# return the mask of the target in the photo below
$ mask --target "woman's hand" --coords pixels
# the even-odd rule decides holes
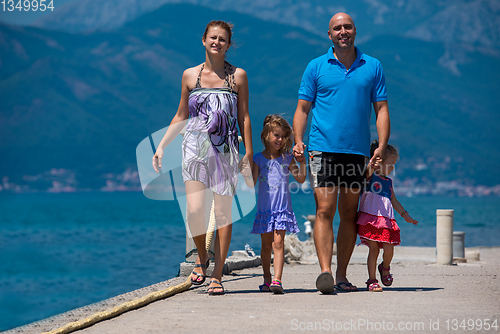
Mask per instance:
[[[252,175],[252,171],[253,159],[252,155],[245,155],[239,162],[239,170],[242,176],[246,177],[245,178]]]
[[[252,175],[252,173],[248,159],[246,157],[242,157],[244,158],[240,161],[239,166],[240,174],[246,179],[251,177]]]
[[[158,173],[159,173],[162,165],[163,151],[162,149],[158,149],[152,159],[152,163],[154,170]]]

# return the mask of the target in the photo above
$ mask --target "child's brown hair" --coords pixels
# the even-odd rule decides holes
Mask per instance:
[[[291,126],[282,116],[275,114],[269,115],[264,119],[263,125],[263,129],[261,135],[261,141],[267,149],[267,139],[272,130],[276,126],[280,126],[285,132],[286,139],[284,141],[282,146],[280,150],[280,155],[290,151],[293,145],[292,136],[293,132]]]

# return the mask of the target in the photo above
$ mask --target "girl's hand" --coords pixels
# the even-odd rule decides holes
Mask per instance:
[[[402,217],[404,218],[406,222],[411,223],[415,225],[419,224],[418,223],[418,221],[414,220],[408,213],[407,211],[406,213],[404,213]]]
[[[304,153],[306,146],[303,142],[302,142],[295,144],[295,146],[293,148],[293,153],[296,161],[300,163],[306,162],[305,161],[305,157]]]
[[[159,149],[158,149],[152,159],[152,163],[154,170],[158,173],[160,172],[163,155],[163,150]]]
[[[250,164],[247,158],[245,157],[243,157],[239,164],[240,174],[246,179],[251,177],[252,175],[252,171],[250,167]]]

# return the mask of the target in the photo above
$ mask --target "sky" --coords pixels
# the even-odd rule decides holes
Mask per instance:
[[[42,12],[39,7],[37,11],[33,11],[32,6],[29,11],[25,11],[26,7],[21,7],[23,8],[22,12],[15,8],[20,1],[22,5],[26,0],[2,0],[0,2],[0,22],[9,24],[22,25],[29,25],[38,19],[52,12],[48,9]],[[68,2],[77,1],[79,0],[52,0],[52,4],[55,12],[61,5]],[[33,3],[36,2],[40,5],[40,0],[29,0]],[[51,0],[45,0],[45,5],[49,4]],[[10,7],[15,9],[13,11],[9,11]]]

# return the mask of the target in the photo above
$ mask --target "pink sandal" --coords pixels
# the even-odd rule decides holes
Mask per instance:
[[[282,283],[280,280],[276,279],[274,280],[273,280],[270,286],[271,291],[275,294],[283,294],[283,290]]]
[[[378,269],[383,285],[387,286],[391,286],[393,282],[393,279],[392,274],[387,275],[383,275],[383,271],[390,271],[390,265],[387,269],[382,266],[383,262],[379,264]]]
[[[367,290],[371,292],[382,292],[383,290],[378,283],[378,280],[374,279],[370,279],[366,281],[367,286]]]

